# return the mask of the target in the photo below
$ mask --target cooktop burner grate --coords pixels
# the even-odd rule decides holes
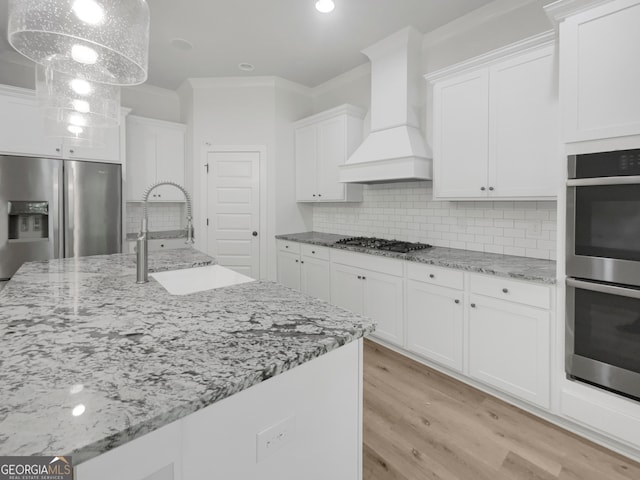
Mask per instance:
[[[400,253],[407,253],[413,251],[420,250],[433,247],[431,245],[427,244],[407,242],[395,240],[389,240],[372,237],[351,237],[340,240],[335,243],[338,245],[347,245],[386,251],[390,251]]]

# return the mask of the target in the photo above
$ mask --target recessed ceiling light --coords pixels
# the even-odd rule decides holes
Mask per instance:
[[[238,68],[243,71],[250,72],[254,70],[255,68],[253,64],[243,62],[243,63],[238,64]]]
[[[329,13],[333,11],[335,7],[333,0],[317,0],[315,4],[315,9],[322,13]]]
[[[187,51],[193,49],[193,44],[187,40],[182,38],[175,38],[171,40],[171,45],[176,48],[180,50]]]

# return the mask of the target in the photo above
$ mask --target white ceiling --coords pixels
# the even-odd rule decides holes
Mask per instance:
[[[151,26],[149,75],[148,83],[174,90],[187,78],[251,75],[275,75],[312,87],[368,61],[360,50],[409,24],[426,33],[486,4],[492,0],[334,0],[337,8],[330,14],[319,14],[314,7],[315,0],[150,0]],[[7,2],[0,0],[0,55],[12,49],[6,40],[7,14]],[[192,43],[194,48],[188,51],[177,49],[170,44],[173,38],[183,38]],[[237,69],[240,62],[248,62],[256,67],[251,74]]]

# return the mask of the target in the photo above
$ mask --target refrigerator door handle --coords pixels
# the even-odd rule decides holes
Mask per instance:
[[[64,219],[62,214],[63,196],[63,171],[62,164],[54,166],[52,201],[52,207],[50,211],[51,218],[52,240],[52,258],[64,258],[63,229],[64,231]]]
[[[75,218],[75,190],[76,186],[75,181],[75,163],[66,161],[64,164],[64,174],[66,187],[64,193],[65,198],[64,215],[65,235],[64,256],[68,258],[74,256],[75,248],[74,240]]]

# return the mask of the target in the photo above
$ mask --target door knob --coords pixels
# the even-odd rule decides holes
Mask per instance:
[[[256,237],[258,236],[258,232],[257,231],[253,231],[252,234],[252,236]]]

